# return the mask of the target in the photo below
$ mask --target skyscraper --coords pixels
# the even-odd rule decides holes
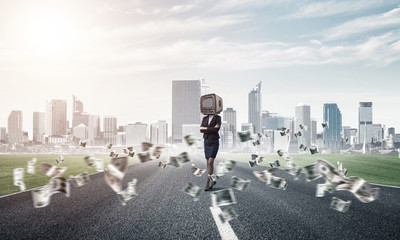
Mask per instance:
[[[393,135],[394,137],[395,133],[395,128],[393,127],[391,127],[387,129],[387,136]]]
[[[159,121],[150,125],[150,141],[155,144],[158,144],[163,145],[167,143],[168,133],[168,125],[166,121],[164,120],[159,120]]]
[[[128,124],[126,127],[126,144],[129,145],[136,145],[136,146],[141,144],[141,142],[146,142],[147,140],[147,124],[145,123],[137,122],[133,124]]]
[[[23,141],[23,120],[22,111],[17,111],[15,110],[11,112],[8,119],[8,142],[13,144],[14,143],[19,143]]]
[[[316,144],[317,138],[317,121],[316,119],[312,119],[311,121],[310,136],[310,140],[311,144]]]
[[[341,144],[342,119],[342,115],[336,103],[326,103],[323,107],[323,121],[328,123],[328,126],[324,128],[324,148],[328,149],[337,150],[340,148]]]
[[[295,107],[295,127],[294,125],[295,132],[302,131],[302,136],[298,138],[298,145],[302,144],[306,146],[310,146],[310,133],[311,127],[310,106],[301,103]],[[307,127],[305,128],[307,129],[300,130],[302,129],[298,126],[301,124]]]
[[[261,126],[262,102],[261,83],[263,82],[259,82],[256,86],[256,87],[252,89],[248,95],[248,122],[253,124],[255,133],[260,133],[261,131]]]
[[[110,143],[115,144],[115,137],[117,134],[117,118],[112,116],[104,116],[103,119],[103,130],[104,134],[103,135],[105,140]]]
[[[54,135],[59,136],[66,135],[67,121],[67,102],[64,100],[57,100],[51,99],[53,100],[48,100],[46,103],[46,134],[49,135]]]
[[[82,123],[88,127],[89,123],[89,114],[83,112],[83,103],[77,97],[73,95],[73,107],[72,111],[73,115],[72,120],[72,128],[76,127],[77,126]]]
[[[94,139],[95,139],[99,138],[100,132],[100,116],[98,115],[88,115],[88,123],[87,127],[88,133],[87,139],[88,139],[90,145],[93,145],[94,143]]]
[[[227,123],[227,129],[224,130],[226,131],[230,131],[232,134],[232,139],[233,145],[234,147],[236,143],[237,129],[237,115],[236,110],[235,110],[232,108],[225,108],[227,109],[223,111],[223,121],[226,121]]]
[[[5,127],[1,127],[0,130],[0,141],[7,141],[7,134],[6,129]]]
[[[366,142],[367,143],[371,143],[373,138],[372,133],[372,125],[373,121],[372,108],[372,102],[360,102],[359,105],[359,123],[358,130],[359,128],[358,135],[358,143],[362,143],[363,144],[365,140]]]
[[[74,94],[73,96],[73,107],[72,112],[83,112],[83,104]]]
[[[203,95],[208,93],[209,89],[208,85],[205,83],[204,79],[200,80],[173,80],[172,83],[172,142],[182,142],[182,124],[198,124],[200,127],[202,115],[200,111],[200,97]]]
[[[43,135],[45,135],[45,113],[43,112],[33,112],[33,141],[38,142],[43,142]]]

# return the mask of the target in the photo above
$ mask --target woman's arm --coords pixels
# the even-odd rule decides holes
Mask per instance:
[[[221,118],[222,117],[218,116],[217,123],[215,126],[216,127],[208,127],[207,130],[208,133],[218,133],[219,129],[220,131],[221,122]]]
[[[202,133],[206,133],[207,131],[207,126],[205,124],[204,118],[203,118],[200,128],[200,132]]]

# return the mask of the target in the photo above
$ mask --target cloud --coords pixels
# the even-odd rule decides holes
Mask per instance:
[[[400,8],[398,7],[384,13],[363,17],[362,17],[349,21],[337,26],[330,29],[323,34],[324,40],[334,40],[346,38],[362,33],[376,30],[381,29],[393,27],[400,26]]]
[[[331,16],[339,14],[356,12],[378,6],[381,6],[383,2],[380,0],[364,1],[366,0],[359,0],[341,1],[334,0],[330,1],[318,1],[299,6],[298,10],[288,16],[288,18],[310,18]]]
[[[189,4],[185,5],[176,5],[170,8],[168,11],[174,13],[181,13],[189,11],[195,8],[195,5],[193,4]]]

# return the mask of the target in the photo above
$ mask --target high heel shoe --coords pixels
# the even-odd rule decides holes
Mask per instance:
[[[208,188],[210,189],[214,188],[213,187],[216,183],[216,181],[213,181],[212,185]]]

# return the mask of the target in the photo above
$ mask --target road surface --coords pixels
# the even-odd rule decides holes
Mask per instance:
[[[307,183],[304,175],[297,181],[283,171],[279,175],[286,178],[288,185],[286,190],[273,189],[257,179],[251,172],[266,169],[260,166],[250,168],[247,163],[238,162],[232,173],[226,174],[214,187],[215,191],[229,187],[231,175],[251,180],[249,187],[243,192],[234,190],[237,204],[220,208],[223,210],[233,206],[239,217],[223,225],[217,223],[212,211],[210,193],[202,191],[199,201],[194,201],[192,197],[182,191],[183,187],[189,182],[204,188],[206,173],[201,177],[194,176],[190,170],[191,164],[187,163],[180,168],[168,166],[164,169],[157,167],[157,160],[141,164],[130,165],[124,180],[124,188],[133,178],[137,178],[137,196],[128,202],[126,206],[122,206],[116,195],[105,182],[103,172],[91,175],[91,182],[81,187],[72,187],[70,198],[59,193],[52,196],[50,206],[35,209],[30,191],[0,198],[1,228],[1,239],[219,239],[223,238],[252,239],[400,239],[400,189],[396,188],[382,187],[379,200],[366,204],[359,201],[349,192],[342,191],[329,194],[322,198],[315,198],[316,184],[324,181],[320,179]],[[342,213],[328,208],[333,196],[352,202],[348,212]],[[197,167],[206,168],[205,161],[201,156],[191,156],[192,161]],[[225,231],[231,231],[229,236]]]

